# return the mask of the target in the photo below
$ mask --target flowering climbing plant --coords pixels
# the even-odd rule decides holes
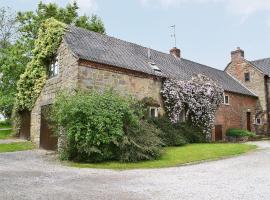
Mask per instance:
[[[161,92],[164,100],[164,104],[169,116],[170,120],[175,124],[180,118],[181,112],[186,111],[186,119],[190,120],[191,123],[197,127],[201,128],[206,135],[208,141],[211,137],[211,131],[214,125],[215,118],[215,114],[219,106],[223,101],[223,94],[224,90],[214,81],[206,76],[201,74],[192,77],[190,81],[180,81],[173,79],[168,79],[164,81],[163,86]]]

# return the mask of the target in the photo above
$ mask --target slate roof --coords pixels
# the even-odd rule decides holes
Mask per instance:
[[[254,61],[250,61],[252,64],[260,70],[266,75],[270,76],[270,58],[265,58],[263,59],[256,60]]]
[[[148,48],[112,37],[104,35],[73,26],[70,26],[64,37],[65,42],[69,45],[69,47],[78,58],[91,61],[114,66],[122,68],[159,76],[176,78],[180,80],[189,80],[194,75],[199,74],[203,74],[218,82],[223,88],[226,91],[243,94],[245,95],[256,96],[255,94],[250,91],[237,81],[225,72],[220,70],[203,65],[183,58],[179,59],[172,55],[160,52],[152,49],[150,50],[151,56],[151,62],[154,62],[161,72],[155,72],[149,64],[148,53]]]

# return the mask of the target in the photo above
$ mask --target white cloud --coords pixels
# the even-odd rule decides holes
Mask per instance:
[[[154,5],[158,5],[167,8],[174,6],[180,6],[184,4],[189,4],[194,3],[198,4],[207,3],[222,3],[227,8],[229,12],[246,17],[255,13],[263,11],[270,11],[270,0],[139,0],[144,6],[148,5],[149,6]]]
[[[83,14],[90,15],[98,9],[98,5],[96,1],[97,0],[75,0],[77,3],[78,4],[80,13]],[[59,0],[46,0],[43,2],[48,3],[56,3],[60,5],[65,6],[67,1]],[[70,3],[74,2],[74,0],[69,0]]]

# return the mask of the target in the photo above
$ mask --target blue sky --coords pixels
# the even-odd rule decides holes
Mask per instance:
[[[230,51],[235,49],[238,46],[245,50],[246,58],[250,60],[267,57],[270,57],[270,0],[166,0],[77,0],[80,7],[80,12],[90,15],[94,13],[100,16],[103,20],[105,24],[107,34],[118,38],[132,42],[164,52],[168,52],[170,48],[174,45],[169,26],[175,24],[176,26],[177,47],[181,49],[183,57],[207,65],[220,69],[224,69],[226,65],[230,60]],[[0,6],[10,6],[14,11],[23,10],[35,10],[38,2],[37,0],[0,0]],[[43,2],[55,2],[61,5],[67,4],[70,0],[46,0]]]

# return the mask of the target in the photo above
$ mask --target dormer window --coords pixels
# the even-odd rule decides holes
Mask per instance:
[[[245,75],[244,76],[245,82],[249,82],[250,80],[250,73],[248,72],[243,74]]]
[[[149,62],[150,67],[155,71],[157,72],[161,72],[161,71],[154,62]]]
[[[49,78],[51,78],[57,76],[59,72],[59,65],[58,56],[54,58],[51,63],[49,67]]]

